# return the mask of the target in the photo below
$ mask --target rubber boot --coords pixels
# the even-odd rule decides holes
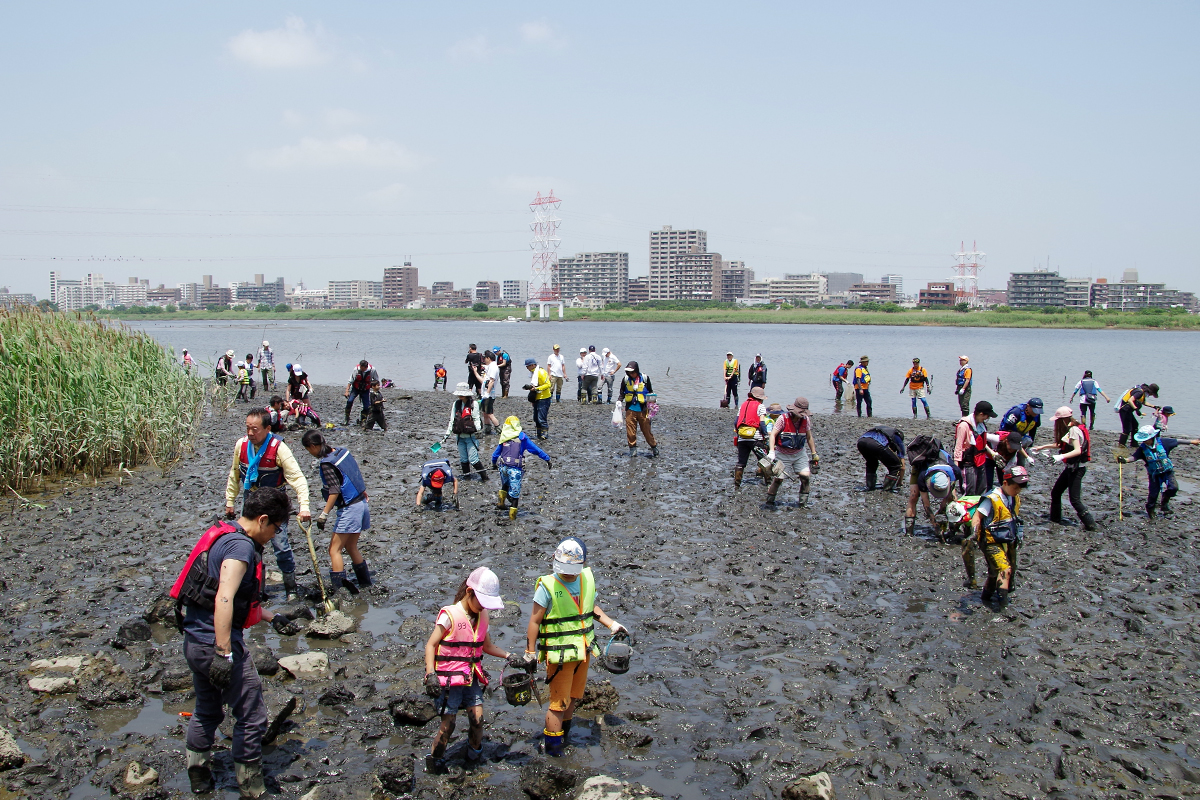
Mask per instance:
[[[657,445],[651,445],[651,453],[652,457],[659,457],[659,450]]]
[[[329,572],[330,587],[329,592],[332,595],[337,593],[345,581],[346,575],[345,571],[335,572],[331,570]]]
[[[1161,515],[1165,517],[1174,515],[1174,511],[1170,508],[1167,500],[1163,500],[1161,504],[1160,511]]]
[[[235,772],[241,798],[259,798],[267,792],[263,776],[261,761],[242,763],[235,762]]]
[[[906,517],[904,519],[904,527],[906,535],[911,536],[915,536],[915,517]]]
[[[465,461],[460,461],[460,471],[464,478],[467,477],[470,471],[470,463]]]
[[[348,408],[345,412],[344,426],[348,426],[350,423],[350,411]]]
[[[964,588],[972,589],[978,589],[979,585],[977,580],[975,566],[975,561],[973,553],[965,553],[962,555],[967,577],[963,584]]]
[[[1152,505],[1148,504],[1146,507],[1147,515],[1150,520],[1154,520],[1156,517],[1156,508]]]
[[[783,482],[781,478],[774,478],[769,486],[766,500],[767,505],[775,505],[778,491]]]
[[[371,575],[369,567],[364,559],[362,562],[352,565],[359,587],[369,587],[373,585],[373,581]]]
[[[733,474],[735,488],[739,488],[741,485],[743,476],[744,468],[742,467],[736,467]]]
[[[565,746],[569,741],[569,735],[572,727],[573,719],[564,719],[563,722],[563,740]]]
[[[995,604],[997,608],[1004,608],[1008,603],[1009,589],[997,588],[995,594]]]
[[[990,576],[985,582],[981,594],[981,600],[986,603],[990,601],[995,591],[995,580]]]
[[[803,508],[808,507],[810,493],[806,490],[800,490],[798,497],[798,507]]]
[[[927,420],[931,419],[931,413],[928,407],[926,407],[925,410]]]
[[[565,746],[565,737],[563,731],[554,732],[544,729],[544,747],[546,755],[552,757],[561,757]]]
[[[196,751],[189,748],[186,752],[187,756],[187,770],[191,792],[196,794],[212,792],[214,789],[214,785],[211,771],[212,751]]]
[[[299,592],[294,571],[282,573],[286,595],[286,599],[288,603],[295,602],[299,597]]]
[[[518,508],[519,502],[518,498],[510,498],[509,519],[511,520],[515,520],[518,512]]]
[[[482,743],[479,749],[472,749],[468,743],[465,749],[465,759],[468,764],[476,764],[482,760]]]
[[[1083,525],[1084,531],[1095,531],[1099,529],[1091,512],[1086,512],[1081,518]]]
[[[507,500],[508,494],[506,490],[500,489],[498,492],[498,501],[495,506],[500,509],[505,509],[507,506]]]
[[[629,454],[630,458],[636,457],[637,453],[637,446],[629,446]]]
[[[486,482],[488,479],[487,470],[481,462],[477,462],[472,465],[479,475],[481,480]]]

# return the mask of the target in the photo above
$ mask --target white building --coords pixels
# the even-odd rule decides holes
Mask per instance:
[[[523,305],[529,300],[529,280],[504,280],[502,283],[502,300],[509,305]]]
[[[707,232],[699,229],[676,230],[671,226],[663,226],[661,230],[650,231],[650,300],[693,299],[701,295],[706,291],[711,299],[713,287],[713,274],[710,266],[706,282],[703,275],[696,281],[694,260],[687,260],[682,257],[688,254],[707,253]],[[719,282],[719,266],[716,277]]]
[[[382,307],[383,287],[383,281],[356,280],[328,281],[328,298],[330,307],[335,309],[342,308],[367,308]],[[362,305],[361,301],[365,298],[374,298],[379,300],[379,305]]]
[[[571,257],[560,257],[554,277],[554,287],[560,298],[573,298],[581,296],[607,302],[626,302],[628,297],[629,254],[625,252],[583,252]]]
[[[781,278],[773,278],[751,281],[748,299],[752,304],[782,302],[814,304],[821,302],[827,293],[828,283],[825,275],[817,273],[808,274],[788,274]]]
[[[83,280],[65,280],[58,271],[50,271],[50,299],[62,311],[77,311],[92,305],[102,308],[110,308],[116,305],[117,288],[114,283],[104,281],[103,275],[99,273],[89,273]],[[144,305],[145,296],[143,288],[142,299]]]
[[[903,276],[898,274],[883,274],[880,279],[880,283],[887,284],[891,284],[896,286],[896,294],[897,298],[903,298]]]
[[[1069,308],[1086,309],[1091,306],[1091,292],[1092,280],[1088,278],[1065,278],[1063,282],[1064,296],[1064,307]]]

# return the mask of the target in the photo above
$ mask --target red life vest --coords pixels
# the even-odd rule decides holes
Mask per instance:
[[[283,441],[278,437],[271,435],[265,449],[259,461],[258,470],[258,478],[255,483],[255,487],[281,487],[285,482],[282,466],[278,462],[277,452]],[[237,444],[237,449],[242,478],[244,479],[249,462],[248,448],[249,444],[248,438],[244,437]]]
[[[457,603],[440,609],[450,617],[451,628],[438,645],[435,657],[437,677],[442,686],[465,686],[471,684],[473,676],[477,676],[482,685],[488,685],[487,674],[481,666],[484,645],[487,639],[488,629],[487,615],[484,611],[480,613],[477,626],[472,626],[469,617]]]
[[[1074,426],[1081,431],[1083,436],[1083,442],[1082,451],[1079,455],[1063,460],[1063,463],[1086,463],[1090,461],[1090,434],[1086,425]],[[1074,448],[1068,443],[1059,441],[1059,447],[1060,453],[1065,453]]]
[[[778,426],[777,443],[776,448],[785,452],[798,452],[804,449],[807,443],[807,434],[809,430],[808,417],[801,417],[798,424],[794,422],[792,413],[785,412],[776,424]]]
[[[357,391],[368,390],[371,388],[371,374],[374,368],[369,364],[365,370],[359,370],[354,376],[352,383],[353,389]]]
[[[170,591],[170,597],[176,600],[176,620],[182,630],[182,605],[189,604],[207,611],[214,611],[219,581],[208,574],[208,554],[212,547],[221,536],[231,533],[246,535],[242,529],[228,522],[222,522],[207,530],[198,540]],[[234,596],[233,625],[243,629],[250,627],[263,619],[260,600],[264,588],[261,556],[254,565],[256,589],[249,598]]]
[[[972,427],[968,434],[972,440],[972,444],[965,448],[963,454],[964,458],[969,457],[973,458],[973,465],[977,468],[982,467],[986,464],[988,456],[986,451],[987,443],[987,437],[986,430],[982,433],[976,433]],[[958,424],[962,424],[971,425],[966,420],[960,419]]]

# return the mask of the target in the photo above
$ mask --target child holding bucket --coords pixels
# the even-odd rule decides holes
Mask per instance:
[[[503,610],[498,579],[494,572],[483,566],[473,571],[457,590],[453,604],[439,610],[433,631],[425,646],[425,688],[441,716],[441,723],[426,759],[426,769],[430,772],[438,771],[460,709],[466,711],[469,723],[466,759],[469,765],[482,758],[483,717],[483,691],[488,683],[488,674],[482,667],[482,656],[486,654],[509,660],[510,654],[494,645],[489,634],[488,610]]]

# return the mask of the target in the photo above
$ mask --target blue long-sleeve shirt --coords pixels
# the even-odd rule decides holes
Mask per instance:
[[[515,441],[519,443],[521,459],[521,465],[517,468],[523,468],[524,462],[523,457],[525,453],[531,452],[549,463],[551,457],[539,447],[522,431],[519,436]],[[494,466],[500,456],[503,447],[507,444],[514,440],[510,440],[499,444],[495,448],[491,456],[491,460]]]

